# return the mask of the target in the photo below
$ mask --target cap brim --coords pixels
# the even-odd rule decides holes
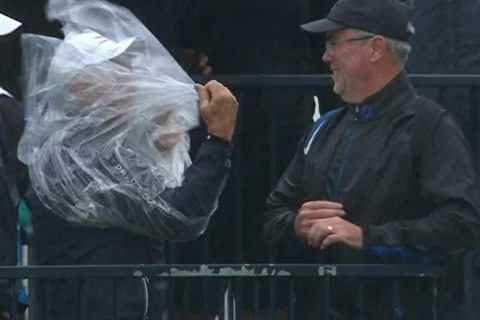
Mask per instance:
[[[18,28],[21,24],[21,23],[7,16],[0,13],[0,36],[2,36],[12,32]]]
[[[67,44],[71,45],[84,55],[89,64],[94,64],[113,59],[123,54],[138,38],[133,37],[117,42],[111,40],[93,31],[88,31],[73,36],[64,40]]]
[[[345,27],[345,26],[335,22],[326,18],[322,19],[303,24],[300,26],[304,31],[312,33],[323,33],[337,30],[346,28]]]

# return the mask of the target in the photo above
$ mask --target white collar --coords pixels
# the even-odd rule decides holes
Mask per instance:
[[[12,95],[1,87],[0,88],[0,95],[5,95],[11,98],[12,98]]]
[[[16,29],[21,25],[21,23],[1,13],[0,14],[0,35],[5,35],[9,33],[14,31]]]

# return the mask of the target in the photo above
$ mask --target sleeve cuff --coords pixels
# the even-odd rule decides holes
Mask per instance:
[[[230,142],[224,139],[217,136],[212,135],[208,135],[205,142],[203,143],[210,147],[207,148],[213,148],[225,156],[230,157],[232,153],[233,149],[233,143]]]
[[[211,142],[223,144],[231,145],[233,144],[229,141],[223,138],[219,137],[215,135],[208,134],[206,138],[207,141],[211,141]]]
[[[382,244],[382,234],[381,230],[377,227],[370,225],[362,227],[363,239],[363,248],[366,248],[377,245]]]

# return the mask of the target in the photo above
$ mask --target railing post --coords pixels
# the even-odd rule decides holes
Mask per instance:
[[[437,320],[438,318],[438,278],[436,277],[435,276],[432,280],[432,320]]]
[[[364,279],[362,279],[359,286],[358,293],[358,307],[359,313],[358,320],[364,320],[366,319],[365,310],[365,301],[364,297],[365,287]]]
[[[118,312],[117,307],[118,309],[117,302],[117,279],[115,278],[112,279],[113,283],[113,311],[113,319],[116,320],[118,319]]]
[[[253,305],[252,316],[252,320],[260,320],[259,315],[259,309],[260,289],[260,280],[256,278],[254,279],[253,298]]]
[[[295,307],[296,299],[295,284],[295,280],[291,278],[289,280],[289,293],[288,312],[288,320],[294,320],[295,318]]]
[[[325,274],[326,275],[323,275],[320,281],[321,281],[321,299],[322,313],[323,315],[322,320],[329,320],[330,318],[330,276]]]
[[[270,276],[269,280],[270,290],[270,319],[272,320],[276,320],[277,312],[277,283],[275,278]]]
[[[399,280],[395,279],[393,283],[392,293],[393,297],[392,296],[393,306],[393,319],[396,320],[403,320],[404,318],[404,312],[402,303],[401,298]]]
[[[16,320],[17,318],[17,305],[16,286],[16,279],[8,279],[9,286],[10,290],[11,299],[10,306],[10,319],[12,320]]]

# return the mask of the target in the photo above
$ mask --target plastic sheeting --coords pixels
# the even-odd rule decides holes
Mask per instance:
[[[192,82],[167,51],[136,17],[125,9],[100,0],[82,1],[51,0],[47,6],[47,16],[62,23],[65,36],[64,40],[29,34],[23,37],[25,80],[25,98],[27,117],[26,130],[19,146],[19,157],[29,168],[32,184],[36,194],[45,206],[69,221],[97,227],[119,227],[156,238],[165,239],[175,238],[176,233],[171,226],[181,225],[188,234],[199,235],[204,231],[209,217],[191,218],[174,209],[162,195],[165,188],[174,188],[181,185],[184,171],[190,164],[188,130],[198,125],[198,97]]]

